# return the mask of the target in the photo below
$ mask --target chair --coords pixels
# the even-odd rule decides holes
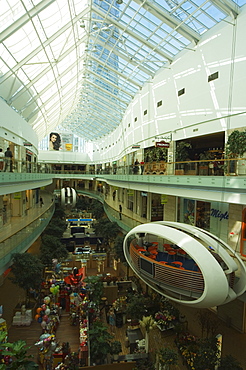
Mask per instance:
[[[184,260],[187,254],[183,249],[178,249],[177,254],[178,254],[184,257],[183,258]]]
[[[179,261],[174,261],[171,263],[177,265],[177,267],[182,267],[183,263]]]
[[[152,242],[152,246],[154,246],[158,247],[158,244],[160,243],[156,242]]]
[[[149,251],[152,255],[158,255],[158,251],[156,250],[153,250]]]
[[[163,244],[163,246],[165,250],[165,251],[172,250],[172,248],[170,244]]]
[[[156,246],[157,245],[153,245],[149,247],[148,248],[149,253],[150,252],[154,251],[158,249],[158,245]]]
[[[169,260],[169,257],[173,259],[174,257],[177,253],[177,251],[173,250],[169,250],[168,252],[168,256],[167,260]]]
[[[155,259],[156,259],[156,255],[152,254],[149,256],[148,257],[148,258]]]

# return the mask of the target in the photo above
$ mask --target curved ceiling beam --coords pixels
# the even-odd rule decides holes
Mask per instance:
[[[120,22],[118,22],[112,18],[107,16],[104,12],[94,6],[92,6],[92,11],[96,13],[99,16],[105,19],[105,21],[109,23],[114,25],[117,29],[121,30],[125,33],[129,35],[136,40],[154,51],[162,57],[169,61],[171,63],[173,59],[169,55],[153,45],[153,44],[142,37],[139,36],[139,35],[128,28],[124,27]]]

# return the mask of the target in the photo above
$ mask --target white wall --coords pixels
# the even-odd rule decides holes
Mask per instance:
[[[33,130],[29,124],[13,109],[7,104],[4,100],[0,99],[0,110],[1,114],[0,119],[0,137],[1,137],[18,145],[23,146],[24,142],[28,142],[32,144],[32,151],[37,154],[38,148],[38,139],[37,135]]]
[[[184,50],[168,68],[160,70],[153,80],[147,82],[128,107],[123,120],[121,126],[105,139],[93,144],[100,148],[108,148],[104,150],[94,151],[93,156],[94,161],[102,161],[108,158],[119,157],[130,151],[132,144],[141,143],[142,148],[152,145],[155,136],[172,132],[173,140],[177,140],[217,132],[225,131],[246,126],[246,107],[245,92],[246,78],[245,74],[246,66],[246,51],[244,37],[246,30],[246,8],[242,12],[235,21],[235,26],[226,22],[222,22],[207,33],[193,50]],[[208,75],[219,72],[219,78],[208,83]],[[185,94],[178,97],[178,91],[185,88]],[[156,104],[162,99],[162,106],[157,109]],[[122,138],[113,147],[109,148],[118,138]],[[142,115],[145,109],[149,110],[146,116]],[[136,116],[138,121],[133,122]]]
[[[132,152],[132,145],[139,143],[142,148],[154,145],[154,138],[158,135],[166,135],[171,133],[174,141],[211,133],[246,127],[246,103],[245,96],[246,74],[246,51],[244,37],[246,30],[246,7],[234,22],[235,26],[226,22],[222,22],[205,34],[201,41],[191,50],[184,50],[170,66],[159,71],[153,79],[147,82],[128,107],[126,111],[121,125],[113,132],[101,140],[88,145],[85,153],[58,153],[44,152],[40,153],[40,159],[49,162],[53,162],[55,157],[58,161],[65,162],[80,161],[84,163],[92,162],[96,163],[109,162],[119,159],[128,153]],[[0,126],[0,137],[23,146],[23,141],[29,141],[37,148],[37,136],[28,123],[23,119],[0,98],[0,109],[1,113]],[[215,72],[219,72],[219,78],[209,83],[208,76]],[[185,94],[178,98],[178,91],[185,87]],[[162,106],[157,108],[157,103],[162,99]],[[143,115],[146,108],[148,115]],[[133,121],[137,116],[137,122]]]
[[[77,164],[79,163],[83,164],[88,163],[90,162],[90,158],[88,157],[87,153],[70,152],[54,151],[39,151],[38,161],[40,162],[49,163],[57,163],[57,164],[61,163],[65,163],[72,164],[73,162]]]

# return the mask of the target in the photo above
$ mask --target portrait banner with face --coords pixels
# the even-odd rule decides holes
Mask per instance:
[[[54,150],[61,150],[61,137],[59,133],[55,132],[51,132],[49,136],[49,150],[53,151]]]

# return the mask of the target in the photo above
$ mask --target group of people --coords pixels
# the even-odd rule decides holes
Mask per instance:
[[[0,148],[0,171],[4,171],[4,172],[8,171],[9,172],[13,172],[13,156],[12,152],[9,147],[8,147],[6,151],[4,153],[2,148]]]

